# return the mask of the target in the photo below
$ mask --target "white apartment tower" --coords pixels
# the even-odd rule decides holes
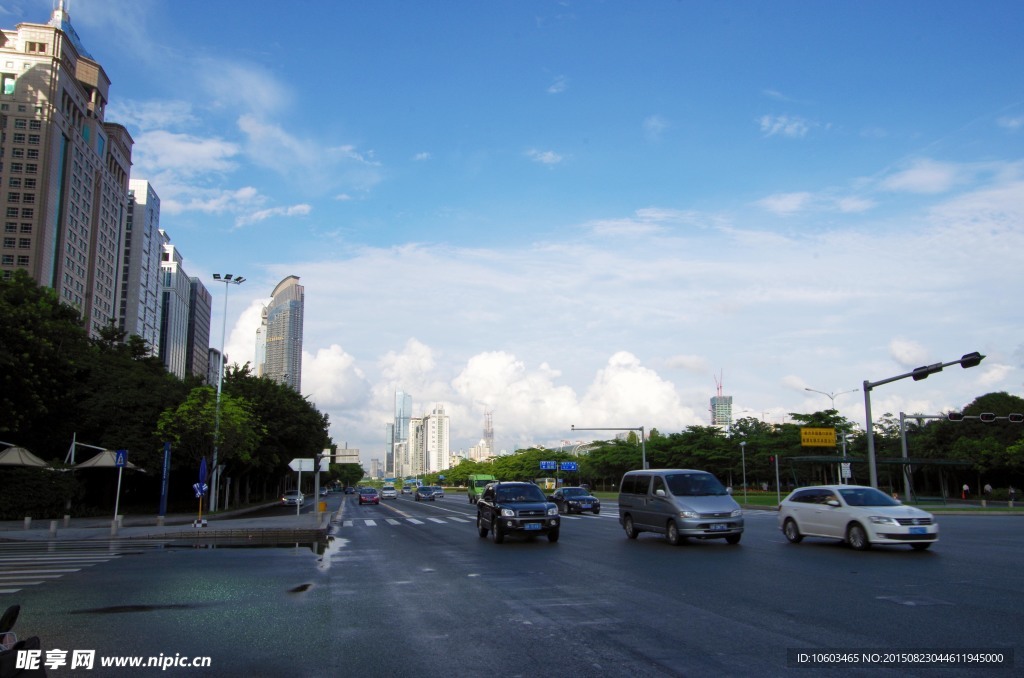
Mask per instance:
[[[191,280],[182,268],[182,257],[175,247],[170,243],[170,239],[164,230],[159,230],[162,241],[161,271],[162,275],[162,310],[159,349],[160,356],[167,370],[183,380],[188,372],[187,363],[191,285]]]
[[[449,428],[449,418],[442,405],[436,405],[431,413],[417,418],[411,418],[409,426],[409,454],[414,474],[437,472],[445,470],[451,467]]]
[[[151,355],[157,355],[159,350],[160,321],[162,308],[162,289],[160,267],[163,239],[159,232],[160,214],[160,199],[150,183],[145,180],[130,180],[128,207],[122,258],[119,317],[121,330],[128,334],[138,336],[144,340],[150,348]]]
[[[101,65],[85,50],[61,1],[47,24],[24,22],[0,32],[0,128],[4,137],[0,170],[0,208],[4,214],[3,240],[0,244],[0,275],[7,279],[17,270],[25,271],[40,285],[53,288],[63,302],[78,309],[89,336],[98,336],[99,329],[118,320],[121,305],[118,290],[121,279],[122,238],[127,216],[129,177],[133,141],[124,126],[104,121],[110,82]]]

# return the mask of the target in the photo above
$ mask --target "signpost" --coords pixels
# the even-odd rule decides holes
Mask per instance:
[[[315,461],[313,458],[294,458],[289,463],[289,468],[298,473],[298,482],[297,489],[301,494],[301,473],[305,471],[309,472],[318,471],[316,478],[317,487],[319,483],[319,472],[327,471],[329,466],[329,457],[317,453]],[[297,504],[296,515],[299,515],[301,510],[301,504]],[[315,496],[314,500],[317,504],[317,510],[319,507],[319,496]],[[318,493],[318,486],[315,491]]]
[[[124,449],[116,450],[115,457],[115,465],[118,469],[118,475],[117,492],[115,500],[114,524],[116,526],[119,507],[119,499],[123,470],[127,462],[128,450]]]

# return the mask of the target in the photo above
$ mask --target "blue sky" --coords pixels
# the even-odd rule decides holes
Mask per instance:
[[[381,456],[395,388],[406,390],[423,413],[442,402],[451,416],[453,450],[478,442],[486,408],[492,410],[498,448],[577,441],[569,427],[653,427],[669,432],[709,422],[708,404],[720,378],[737,414],[781,423],[787,413],[826,409],[831,400],[805,388],[837,393],[976,350],[988,355],[981,367],[880,386],[872,395],[872,412],[943,413],[996,389],[1022,395],[1024,217],[1024,5],[1018,2],[511,2],[245,2],[177,0],[72,0],[67,9],[82,40],[113,81],[107,119],[127,125],[135,141],[133,177],[151,180],[162,201],[162,222],[193,276],[229,271],[249,279],[229,296],[227,352],[232,361],[251,360],[260,307],[280,279],[297,274],[306,290],[304,393],[331,416],[334,441],[361,449],[364,461]],[[4,25],[48,19],[52,0],[0,2]],[[837,396],[840,413],[864,425],[863,394]],[[224,291],[212,285],[215,329],[220,327]]]

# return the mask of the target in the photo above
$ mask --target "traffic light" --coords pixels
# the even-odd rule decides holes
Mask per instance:
[[[956,412],[949,412],[947,415],[948,420],[954,422],[959,422],[963,420],[964,416],[962,413]]]
[[[986,357],[978,352],[973,352],[968,354],[963,355],[960,361],[962,368],[968,368],[977,366]]]
[[[1024,423],[1024,414],[1020,413],[1010,413],[1007,418],[1009,422],[1014,423]]]
[[[314,455],[314,459],[313,472],[319,472],[321,463],[323,456],[320,452]]]
[[[769,461],[770,463],[774,463],[775,459],[774,455],[770,455],[772,456],[769,456]]]
[[[943,367],[942,363],[937,363],[932,365],[918,367],[913,370],[912,375],[913,380],[918,381],[927,378],[930,374],[942,371]]]
[[[979,420],[988,423],[996,421],[996,415],[993,413],[981,413],[979,416]]]

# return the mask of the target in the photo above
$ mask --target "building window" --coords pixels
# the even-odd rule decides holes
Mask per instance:
[[[35,200],[35,195],[32,193],[25,193],[22,195],[23,203],[28,204],[34,204]]]
[[[12,163],[9,170],[13,173],[21,173],[23,170],[23,165],[20,163]]]
[[[21,188],[22,184],[22,178],[11,177],[9,180],[9,188]]]
[[[19,158],[24,158],[24,149],[20,148],[13,148],[12,150],[11,157],[21,159]]]
[[[26,178],[24,181],[24,187],[27,189],[36,189],[36,178]]]
[[[16,238],[12,237],[3,237],[3,248],[9,248],[14,249],[16,246]]]
[[[34,217],[34,212],[33,208],[21,208],[21,218],[30,219]]]
[[[26,129],[27,125],[27,119],[23,118],[15,118],[14,123],[14,129]]]
[[[13,233],[17,232],[17,223],[8,221],[9,222],[5,222],[4,233]]]
[[[32,145],[38,145],[40,142],[40,134],[29,134],[28,137],[28,143]]]
[[[16,79],[14,75],[8,74],[3,74],[0,78],[0,86],[2,86],[2,93],[8,95],[15,93],[15,85]]]
[[[29,120],[29,130],[41,130],[41,120]]]
[[[22,222],[20,226],[20,233],[25,234],[31,234],[33,231],[33,224],[29,222],[29,223]]]
[[[14,265],[14,255],[4,254],[0,260],[0,264],[7,266]]]
[[[7,195],[7,199],[8,203],[20,203],[21,194],[14,192],[9,192]]]
[[[15,143],[24,144],[26,141],[26,134],[19,132],[14,132],[12,140]]]
[[[26,158],[31,159],[39,159],[39,149],[28,149]]]
[[[33,163],[27,163],[25,166],[25,172],[29,174],[36,174],[38,169],[37,164]],[[14,171],[12,165],[12,172]]]
[[[19,249],[31,249],[31,238],[19,238]]]
[[[17,262],[19,266],[29,266],[29,256],[25,255],[19,255],[17,258]]]
[[[6,216],[9,218],[14,217],[18,217],[19,211],[17,207],[7,207],[6,212]]]

